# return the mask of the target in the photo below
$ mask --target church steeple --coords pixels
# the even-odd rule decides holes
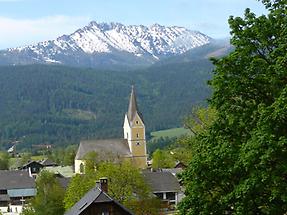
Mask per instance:
[[[127,116],[128,114],[128,118],[130,122],[134,119],[135,116],[138,111],[137,103],[136,98],[134,87],[132,84],[132,87],[130,97],[128,111]]]
[[[124,131],[124,138],[127,142],[131,153],[133,157],[133,161],[136,165],[137,166],[141,168],[145,168],[147,164],[146,140],[145,137],[145,127],[141,114],[138,110],[135,91],[134,86],[132,86],[129,102],[128,111],[125,116],[124,125],[123,127]]]

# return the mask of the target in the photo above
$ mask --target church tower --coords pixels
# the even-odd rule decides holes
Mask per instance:
[[[145,137],[145,127],[143,119],[141,114],[138,110],[135,92],[133,85],[132,88],[129,103],[128,111],[125,115],[124,124],[123,129],[124,127],[124,139],[126,139],[128,143],[130,151],[133,157],[133,162],[137,167],[142,168],[146,168],[147,164],[146,138]]]

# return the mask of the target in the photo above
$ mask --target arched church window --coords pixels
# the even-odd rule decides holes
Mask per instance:
[[[84,173],[84,164],[82,162],[80,165],[80,173]]]

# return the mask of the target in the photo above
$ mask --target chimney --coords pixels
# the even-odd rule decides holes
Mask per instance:
[[[108,179],[106,177],[102,177],[101,179],[100,177],[100,188],[103,192],[108,193]]]

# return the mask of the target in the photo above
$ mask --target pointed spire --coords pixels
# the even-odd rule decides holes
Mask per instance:
[[[137,108],[138,110],[137,106],[136,97],[134,87],[134,85],[132,85],[131,93],[129,102],[128,113],[127,113],[129,121],[132,121],[137,112]]]

